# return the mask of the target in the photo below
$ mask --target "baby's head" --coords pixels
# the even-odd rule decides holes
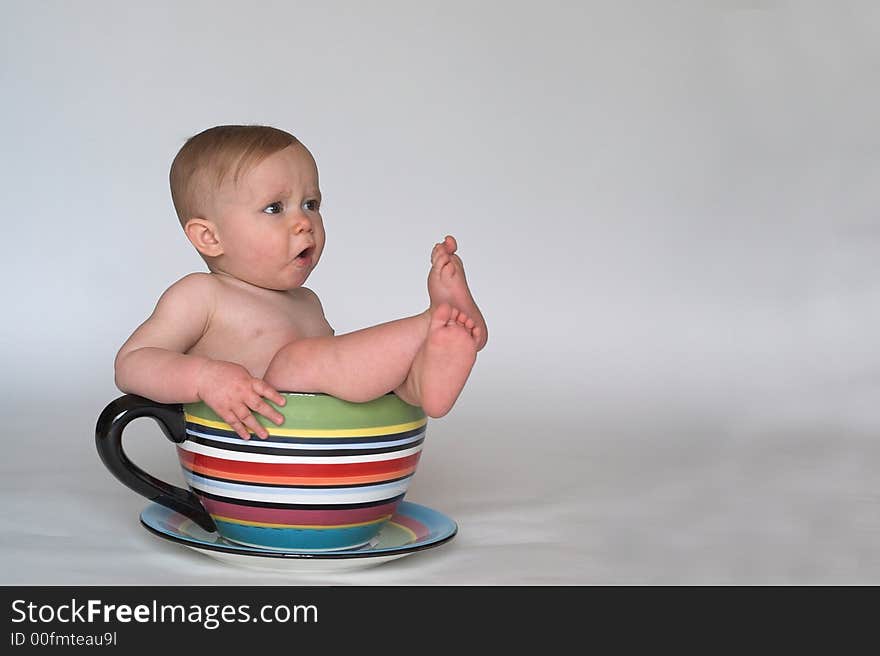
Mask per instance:
[[[230,125],[211,128],[190,138],[179,151],[172,164],[170,174],[172,200],[184,231],[212,271],[227,274],[255,285],[272,289],[290,289],[300,286],[317,263],[324,245],[323,223],[319,210],[321,199],[316,165],[309,151],[290,133],[272,127]]]
[[[170,181],[172,200],[182,226],[191,218],[205,215],[211,197],[228,181],[237,184],[243,175],[268,156],[298,141],[294,136],[282,130],[266,126],[238,125],[223,125],[207,129],[188,139],[177,154],[171,166]]]

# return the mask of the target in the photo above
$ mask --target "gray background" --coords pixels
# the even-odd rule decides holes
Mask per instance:
[[[874,1],[464,2],[28,2],[3,0],[0,4],[0,93],[3,307],[3,456],[0,460],[0,584],[245,583],[432,584],[880,583],[880,411],[878,249],[880,10]],[[219,123],[266,123],[289,129],[314,152],[321,176],[328,247],[310,282],[338,333],[424,310],[430,246],[448,232],[458,237],[472,289],[490,325],[491,336],[453,413],[433,423],[409,498],[452,515],[461,533],[443,547],[365,571],[331,576],[261,574],[234,568],[147,535],[136,520],[146,501],[118,484],[99,462],[93,446],[94,419],[115,396],[112,357],[171,282],[203,266],[178,227],[167,186],[167,167],[187,136]],[[131,428],[126,448],[147,470],[180,481],[172,449],[150,421]]]

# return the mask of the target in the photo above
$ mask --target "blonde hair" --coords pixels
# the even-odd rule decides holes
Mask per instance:
[[[172,162],[169,178],[173,203],[182,227],[190,219],[202,214],[207,196],[218,189],[231,171],[233,183],[268,156],[298,141],[294,136],[280,129],[259,125],[223,125],[210,128],[189,138],[181,148]]]

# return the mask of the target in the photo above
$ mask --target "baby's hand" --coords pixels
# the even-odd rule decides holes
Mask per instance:
[[[279,405],[285,405],[285,399],[274,389],[261,379],[253,377],[243,366],[231,362],[212,360],[205,363],[198,375],[197,389],[198,396],[222,419],[233,428],[240,437],[247,440],[252,432],[264,439],[268,437],[268,431],[253,417],[252,410],[280,425],[284,420],[283,416],[264,401],[263,396]]]

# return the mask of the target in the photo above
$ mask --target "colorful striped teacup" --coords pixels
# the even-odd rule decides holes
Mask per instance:
[[[370,542],[402,501],[416,468],[425,435],[427,419],[423,411],[390,394],[366,403],[350,403],[325,394],[284,393],[286,405],[276,407],[286,419],[280,427],[262,419],[270,438],[243,440],[203,403],[180,405],[159,404],[134,395],[123,396],[108,405],[97,422],[96,443],[103,462],[124,484],[143,495],[185,515],[232,542],[274,550],[303,552],[348,549]],[[121,447],[122,432],[131,419],[144,416],[155,418],[167,436],[177,444],[178,456],[190,491],[172,486],[145,473],[127,459]]]

